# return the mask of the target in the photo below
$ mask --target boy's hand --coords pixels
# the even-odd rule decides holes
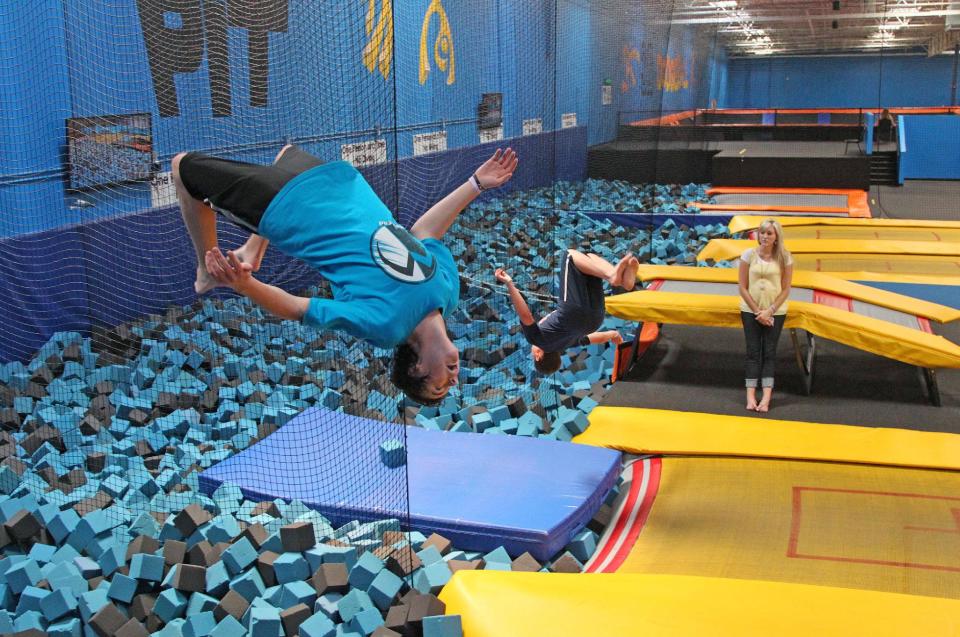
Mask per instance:
[[[502,268],[497,268],[495,271],[495,276],[498,282],[505,284],[512,284],[512,277]]]
[[[489,159],[476,170],[475,175],[483,189],[489,189],[499,187],[508,181],[512,176],[518,164],[518,159],[515,152],[510,148],[505,151],[498,149],[490,159]]]
[[[611,335],[610,342],[614,343],[615,345],[619,345],[623,343],[623,338],[619,331],[615,330],[611,330]]]
[[[205,258],[205,265],[208,273],[220,285],[228,286],[241,293],[243,286],[252,279],[252,264],[241,262],[233,251],[228,251],[226,258],[217,246],[216,247],[206,253]]]

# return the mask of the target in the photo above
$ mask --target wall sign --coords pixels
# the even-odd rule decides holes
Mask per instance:
[[[269,34],[288,31],[288,0],[259,0],[255,3],[244,0],[137,0],[137,6],[160,117],[180,116],[175,74],[197,72],[206,54],[213,116],[224,117],[232,115],[231,92],[231,75],[228,46],[228,27],[246,29],[246,43],[250,107],[263,107],[267,105],[269,80]]]
[[[502,140],[504,137],[504,130],[502,125],[498,127],[494,128],[481,129],[479,132],[479,137],[480,143],[487,143]]]
[[[349,162],[357,168],[386,162],[387,158],[387,144],[385,139],[374,140],[350,144],[345,144],[341,146],[341,158],[345,161]]]
[[[434,132],[418,134],[413,136],[413,152],[414,156],[418,156],[447,150],[447,131],[437,131]]]
[[[536,118],[530,119],[523,120],[522,133],[524,136],[542,133],[543,128],[542,126],[542,118]]]
[[[567,129],[565,128],[577,127],[577,115],[574,111],[574,113],[568,113],[562,114],[561,123],[562,121],[562,128]]]
[[[170,206],[177,203],[177,197],[171,171],[154,174],[150,181],[151,193],[151,207],[156,208]]]

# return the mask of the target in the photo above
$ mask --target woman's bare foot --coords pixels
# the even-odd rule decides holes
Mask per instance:
[[[264,239],[251,236],[244,245],[233,252],[241,262],[251,264],[253,272],[258,272],[268,244]]]
[[[760,401],[757,405],[756,410],[760,413],[765,413],[769,411],[769,407],[772,396],[772,388],[764,388],[762,397]]]
[[[195,292],[199,295],[205,294],[219,285],[215,279],[209,275],[205,268],[197,267],[197,277],[194,284]]]
[[[751,411],[755,411],[757,407],[757,404],[755,392],[755,388],[751,387],[747,389],[746,396],[746,410]]]
[[[755,400],[755,399],[751,400],[748,400],[746,404],[746,410],[751,411],[756,411],[757,409],[757,404]]]

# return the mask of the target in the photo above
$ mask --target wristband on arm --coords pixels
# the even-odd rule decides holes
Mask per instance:
[[[487,189],[483,187],[475,172],[469,179],[469,181],[476,191],[477,193],[481,193]]]

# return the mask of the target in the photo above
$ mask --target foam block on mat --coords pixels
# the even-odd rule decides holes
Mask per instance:
[[[528,552],[543,562],[568,543],[596,512],[608,490],[614,485],[620,468],[620,453],[612,450],[537,439],[462,433],[453,434],[407,427],[407,455],[411,527],[426,534],[439,533],[464,550],[489,551],[501,545],[513,555]],[[402,489],[393,488],[397,473],[381,463],[379,442],[397,438],[397,424],[380,422],[315,408],[303,413],[254,446],[200,473],[200,490],[209,495],[225,482],[239,486],[247,500],[260,501],[274,499],[299,500],[339,525],[354,519],[364,521],[388,517],[405,518],[407,509]],[[341,460],[337,472],[304,475],[303,467],[313,466],[319,449]],[[342,480],[346,476],[363,476],[363,480]]]

